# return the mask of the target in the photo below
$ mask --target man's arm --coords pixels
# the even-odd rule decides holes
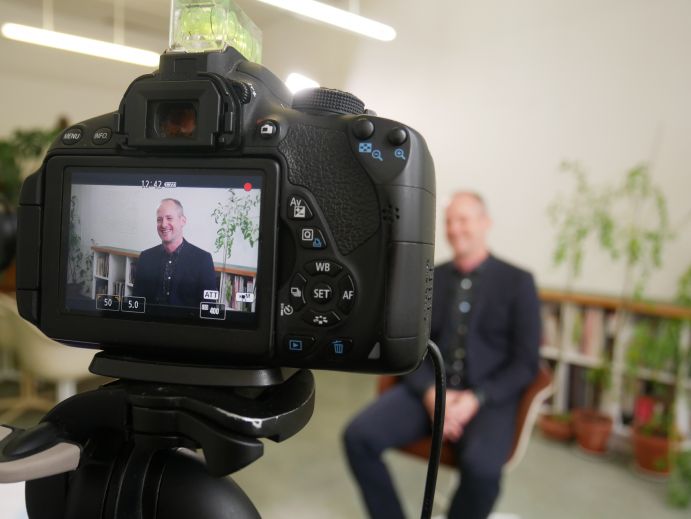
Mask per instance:
[[[200,276],[199,299],[202,300],[204,290],[218,290],[218,285],[212,257],[210,253],[204,251],[204,252],[200,267],[201,269]]]
[[[539,300],[532,275],[526,273],[520,276],[512,318],[513,323],[510,359],[504,367],[496,372],[479,387],[474,389],[482,401],[490,403],[502,403],[508,400],[516,398],[524,388],[530,384],[536,375],[539,362],[539,348],[541,324],[540,319]]]

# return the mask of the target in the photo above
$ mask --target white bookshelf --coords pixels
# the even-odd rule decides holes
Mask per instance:
[[[632,379],[635,387],[640,382],[655,382],[671,386],[675,392],[686,391],[691,401],[691,360],[688,352],[691,347],[691,309],[667,304],[648,304],[622,300],[614,297],[593,296],[547,290],[542,290],[541,294],[543,327],[543,342],[540,355],[553,366],[555,393],[550,407],[543,409],[561,413],[569,411],[574,397],[574,388],[582,391],[581,398],[586,399],[592,396],[592,384],[583,378],[585,372],[581,372],[581,382],[573,382],[572,377],[577,371],[573,368],[588,369],[608,368],[610,373],[610,384],[601,395],[600,410],[613,418],[615,435],[630,436],[631,427],[624,421],[624,417],[631,412],[636,393],[630,389]],[[632,373],[626,363],[626,353],[632,337],[633,324],[641,318],[658,319],[680,319],[685,321],[680,340],[683,361],[668,370],[637,369]]]

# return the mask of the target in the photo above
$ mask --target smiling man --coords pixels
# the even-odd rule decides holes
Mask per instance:
[[[167,198],[161,201],[157,211],[157,231],[162,243],[142,252],[137,263],[133,295],[140,297],[145,297],[148,304],[197,307],[203,299],[204,290],[218,290],[212,257],[209,253],[191,244],[184,239],[183,231],[187,221],[182,204],[177,199]]]

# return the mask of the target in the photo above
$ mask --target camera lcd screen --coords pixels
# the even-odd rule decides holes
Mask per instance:
[[[258,284],[259,238],[263,175],[259,171],[187,169],[160,169],[70,168],[67,172],[66,191],[67,225],[63,225],[64,275],[63,295],[64,311],[112,318],[178,322],[182,320],[217,326],[256,325]]]

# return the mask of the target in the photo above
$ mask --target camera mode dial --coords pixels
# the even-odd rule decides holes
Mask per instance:
[[[360,115],[365,113],[365,105],[361,100],[352,94],[340,90],[324,88],[321,87],[302,90],[296,93],[293,99],[292,108],[299,111],[310,113],[328,115]]]

